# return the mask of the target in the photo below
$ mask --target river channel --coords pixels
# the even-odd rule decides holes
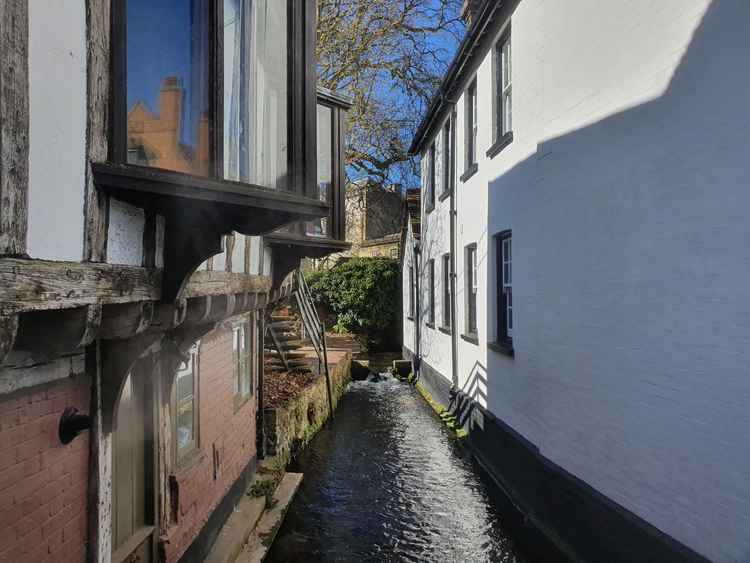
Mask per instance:
[[[503,518],[493,503],[493,489],[469,455],[412,387],[386,376],[383,380],[352,383],[340,404],[334,420],[321,430],[293,464],[290,470],[304,473],[303,482],[280,530],[267,560],[276,563],[307,562],[522,562],[503,524]]]

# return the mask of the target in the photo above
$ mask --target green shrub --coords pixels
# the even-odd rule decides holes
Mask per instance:
[[[315,302],[326,307],[337,318],[333,330],[340,332],[349,332],[365,337],[372,350],[397,349],[398,345],[401,299],[400,267],[397,261],[386,258],[354,258],[331,269],[307,274],[307,280]]]

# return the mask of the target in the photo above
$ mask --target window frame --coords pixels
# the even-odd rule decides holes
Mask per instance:
[[[493,122],[493,143],[487,152],[487,157],[492,158],[513,142],[512,115],[512,53],[511,28],[508,26],[493,47],[492,66],[493,106],[492,110]],[[510,100],[511,108],[510,119],[506,120],[507,100]],[[504,83],[506,75],[508,76],[508,84]],[[507,46],[507,57],[505,52]]]
[[[478,122],[477,118],[478,106],[477,77],[474,77],[465,91],[464,98],[465,121],[464,134],[464,150],[465,154],[464,163],[464,172],[461,177],[461,181],[465,182],[478,171],[478,153],[477,149],[478,139]]]
[[[465,247],[465,260],[464,267],[465,289],[466,298],[465,301],[465,325],[463,339],[474,344],[478,344],[478,269],[477,261],[478,248],[476,243],[471,243]],[[473,311],[472,308],[472,295],[473,297]]]
[[[445,332],[450,333],[452,329],[452,305],[451,282],[451,256],[449,252],[442,255],[442,279],[443,287],[442,296],[443,300],[442,307],[442,322],[441,329]]]
[[[446,120],[442,130],[442,145],[443,149],[442,156],[443,175],[440,199],[441,201],[450,196],[454,189],[455,167],[455,149],[454,151],[455,138],[454,134],[455,128],[454,117],[452,113]]]
[[[430,213],[435,207],[436,174],[436,145],[433,140],[428,150],[428,176],[425,188],[426,192],[425,203],[425,213]]]
[[[127,94],[127,0],[119,0],[113,3],[111,14],[111,66],[112,78],[108,161],[123,169],[146,169],[152,178],[183,176],[199,184],[207,184],[215,188],[218,182],[229,192],[236,191],[238,186],[292,194],[313,199],[317,198],[317,177],[316,130],[315,28],[316,14],[315,0],[287,0],[288,14],[288,98],[287,102],[288,120],[288,183],[285,189],[275,189],[265,186],[225,179],[223,151],[224,142],[223,17],[223,0],[208,2],[209,50],[208,55],[209,97],[209,149],[212,160],[208,177],[128,163]]]
[[[192,397],[193,405],[193,438],[189,443],[189,447],[180,448],[178,438],[177,440],[179,402],[178,393],[179,375],[180,365],[177,366],[171,396],[172,430],[174,438],[173,455],[177,467],[183,467],[188,464],[193,457],[200,449],[200,340],[190,350],[188,354],[193,364],[193,393]]]
[[[426,323],[428,327],[433,328],[435,327],[435,260],[431,258],[428,262],[427,272],[428,280],[428,314]]]
[[[414,266],[411,261],[409,264],[409,307],[407,317],[410,320],[414,320],[415,310],[415,287]]]
[[[496,265],[496,289],[497,293],[496,314],[496,339],[490,346],[493,350],[514,357],[513,334],[514,323],[513,312],[513,282],[512,261],[513,257],[512,242],[512,230],[505,230],[495,235]]]
[[[233,395],[234,412],[240,410],[255,394],[256,364],[253,358],[257,347],[257,333],[254,315],[251,316],[232,326],[232,347],[233,369],[233,381],[235,385],[235,391]],[[242,373],[243,358],[241,357],[240,350],[235,348],[235,332],[240,332],[244,333],[244,357],[244,363],[247,373]],[[247,383],[248,392],[243,394],[243,383]],[[247,378],[247,382],[243,382],[243,375]]]

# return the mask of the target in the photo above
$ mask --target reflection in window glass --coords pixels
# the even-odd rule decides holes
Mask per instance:
[[[182,362],[178,369],[175,385],[176,421],[176,432],[178,457],[196,446],[196,412],[197,408],[196,401],[197,375],[196,365],[197,345],[190,351],[188,360]]]
[[[321,201],[330,202],[333,176],[332,172],[333,158],[332,121],[333,113],[332,108],[318,104],[317,109],[317,168],[319,193]],[[311,236],[329,236],[329,218],[321,218],[314,221],[308,222],[306,226],[306,235]]]
[[[287,45],[288,25],[287,2],[280,0],[224,0],[224,174],[226,179],[240,181],[275,189],[289,189],[287,180],[288,164],[288,118]]]
[[[199,175],[209,175],[211,155],[209,139],[208,6],[210,0],[127,0],[127,99],[128,163],[154,167]]]

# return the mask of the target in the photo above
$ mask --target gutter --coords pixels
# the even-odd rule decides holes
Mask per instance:
[[[424,118],[416,132],[408,153],[413,156],[421,152],[424,141],[429,135],[436,123],[442,120],[442,110],[447,104],[456,103],[451,97],[451,92],[459,81],[463,72],[470,60],[479,41],[487,32],[490,25],[505,3],[501,0],[486,0],[483,8],[475,22],[469,29],[468,33],[461,42],[457,53],[447,71],[441,84],[432,101]]]

